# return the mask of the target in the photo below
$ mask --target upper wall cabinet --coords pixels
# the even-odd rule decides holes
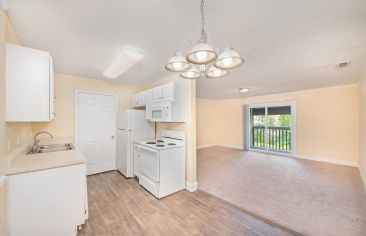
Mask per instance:
[[[6,121],[11,122],[45,122],[50,121],[55,118],[54,105],[54,82],[52,60],[49,53],[12,44],[6,44],[6,83],[5,87]]]
[[[156,87],[152,89],[152,95],[153,103],[157,103],[165,101],[173,101],[174,99],[174,82],[170,82],[172,83],[165,84],[161,86]]]
[[[132,98],[132,106],[135,107],[141,107],[146,106],[146,96],[145,91],[143,91],[133,95]]]
[[[182,80],[172,82],[152,88],[136,94],[132,98],[132,105],[135,107],[142,106],[146,106],[146,119],[155,122],[186,122],[187,118],[188,105],[189,95],[188,87],[186,81]],[[139,96],[143,96],[145,102],[138,102],[143,99]]]

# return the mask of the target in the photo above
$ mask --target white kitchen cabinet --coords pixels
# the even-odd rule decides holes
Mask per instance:
[[[175,82],[171,82],[154,88],[152,89],[152,93],[153,103],[157,103],[167,101],[173,101],[174,99]]]
[[[145,91],[143,91],[133,95],[132,98],[132,106],[135,107],[142,107],[146,105],[146,100],[145,95],[146,97]]]
[[[147,120],[151,120],[152,116],[151,110],[152,108],[153,102],[152,93],[152,89],[148,89],[150,90],[146,90],[145,93],[146,109],[146,118]]]
[[[6,121],[11,122],[45,122],[50,121],[55,117],[54,106],[54,84],[52,60],[49,53],[42,51],[33,49],[11,44],[6,44],[6,64],[5,103],[6,107],[5,111]]]
[[[152,95],[147,98],[147,101],[149,101],[151,97],[152,102],[147,102],[146,109],[146,118],[154,122],[186,122],[187,118],[188,109],[189,93],[187,81],[180,80],[182,81],[176,81],[159,86],[151,89]]]
[[[77,234],[77,226],[84,224],[87,217],[86,178],[86,168],[85,164],[78,164],[69,166],[17,174],[7,176],[8,180],[8,190],[7,194],[8,204],[8,225],[9,235],[25,236],[30,235],[46,236],[50,235],[61,236]]]

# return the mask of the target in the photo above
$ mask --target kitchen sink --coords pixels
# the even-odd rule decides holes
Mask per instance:
[[[73,150],[75,149],[73,145],[71,143],[68,143],[64,144],[58,144],[44,145],[40,145],[35,148],[33,148],[26,154],[33,154],[46,153],[62,151]]]

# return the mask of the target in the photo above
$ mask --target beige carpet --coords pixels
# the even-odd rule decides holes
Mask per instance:
[[[199,149],[197,158],[198,170],[198,184],[200,189],[210,193],[274,222],[294,230],[305,235],[324,236],[328,235],[351,236],[366,236],[366,196],[359,173],[357,168],[277,156],[250,152],[244,152],[233,149],[218,147]]]

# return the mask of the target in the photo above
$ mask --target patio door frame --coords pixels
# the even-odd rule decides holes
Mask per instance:
[[[244,134],[245,146],[249,151],[266,153],[271,154],[279,155],[283,156],[296,157],[296,148],[297,144],[296,139],[296,101],[283,101],[279,102],[262,103],[254,104],[247,104],[245,111],[245,120],[246,118]],[[272,151],[267,147],[262,149],[260,148],[252,148],[251,145],[252,126],[251,121],[251,108],[265,108],[265,115],[267,116],[269,106],[270,107],[278,107],[280,106],[291,106],[291,152]],[[266,146],[268,143],[268,120],[266,120],[265,131],[265,140]]]

